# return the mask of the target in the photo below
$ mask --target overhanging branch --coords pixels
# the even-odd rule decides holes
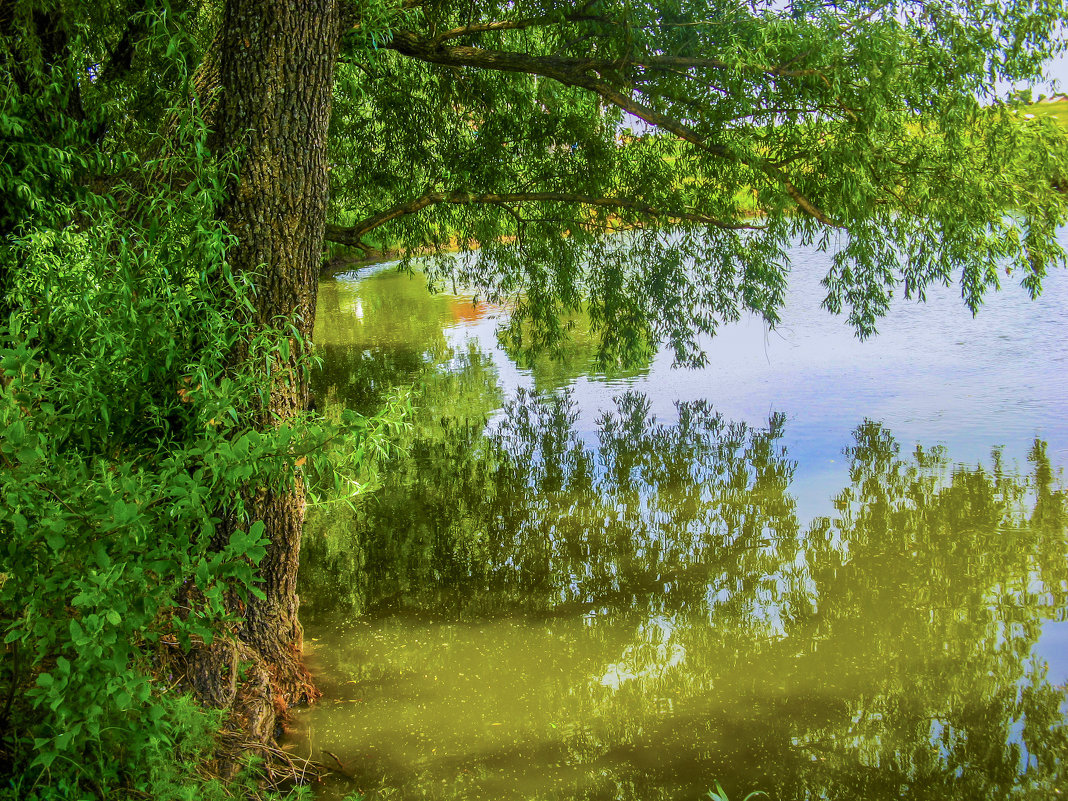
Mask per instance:
[[[472,204],[485,204],[502,205],[541,202],[565,203],[600,208],[631,211],[655,220],[669,222],[689,222],[729,230],[761,230],[763,226],[751,223],[728,222],[712,216],[688,210],[665,210],[634,200],[623,198],[608,198],[576,193],[558,192],[496,193],[473,194],[465,192],[428,192],[408,202],[400,204],[348,227],[327,225],[326,239],[334,243],[357,247],[366,247],[362,240],[369,232],[397,218],[416,213],[429,206],[444,203],[461,205]]]
[[[454,67],[468,67],[541,76],[555,80],[563,84],[591,91],[610,103],[656,127],[670,133],[708,153],[728,161],[745,164],[782,187],[804,212],[824,225],[841,227],[802,193],[781,169],[764,160],[744,159],[731,149],[709,141],[680,120],[658,111],[640,102],[630,93],[621,90],[604,78],[606,74],[620,84],[619,69],[626,67],[639,67],[659,69],[697,68],[721,68],[725,65],[712,59],[700,59],[666,56],[623,62],[555,56],[536,56],[524,53],[484,49],[467,46],[444,46],[435,40],[422,38],[409,31],[399,30],[387,47],[403,55],[426,62]],[[770,70],[769,74],[785,75],[789,73]]]

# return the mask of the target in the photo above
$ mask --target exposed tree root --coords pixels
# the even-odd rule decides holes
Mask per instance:
[[[328,766],[294,756],[278,746],[277,740],[289,715],[290,704],[278,688],[263,656],[240,639],[230,636],[216,638],[211,644],[197,643],[185,654],[175,644],[161,649],[156,667],[174,678],[176,688],[190,693],[205,707],[225,711],[225,723],[218,734],[216,751],[213,760],[201,767],[205,772],[227,780],[233,779],[251,755],[259,759],[264,784],[268,789],[315,782],[331,771]],[[298,654],[292,654],[293,674],[307,677],[307,684],[299,689],[305,702],[318,696],[310,682],[310,677]]]

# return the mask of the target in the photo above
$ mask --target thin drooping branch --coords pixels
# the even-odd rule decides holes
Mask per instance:
[[[209,129],[214,129],[219,105],[220,69],[220,59],[223,43],[221,28],[214,34],[199,64],[191,77],[188,101],[190,105],[196,107],[199,117]],[[159,159],[166,148],[179,147],[176,138],[181,122],[181,113],[174,109],[166,117],[158,135],[145,155],[145,159]],[[164,175],[162,168],[157,168],[152,175],[153,180],[164,181]]]
[[[458,192],[428,192],[408,202],[396,205],[387,210],[349,226],[327,225],[326,239],[334,243],[364,248],[363,237],[371,231],[397,218],[416,213],[432,205],[446,203],[461,205],[474,204],[491,204],[496,205],[541,202],[565,203],[600,208],[632,211],[651,219],[669,222],[690,222],[730,230],[760,230],[762,226],[751,223],[728,222],[696,211],[659,209],[640,201],[623,198],[608,198],[576,193],[556,192],[494,193],[475,194]]]
[[[580,59],[557,56],[537,56],[524,53],[483,49],[465,46],[443,46],[430,39],[424,39],[409,31],[396,31],[388,47],[403,55],[426,62],[454,67],[468,67],[541,76],[555,80],[563,84],[588,90],[621,109],[664,131],[671,133],[710,154],[728,161],[745,164],[782,187],[804,212],[824,225],[841,227],[802,193],[781,169],[768,161],[742,157],[730,148],[711,142],[682,121],[654,109],[637,100],[632,92],[621,90],[603,78],[603,73],[609,73],[616,77],[621,66],[644,67],[659,62],[676,69],[681,61],[709,61],[703,66],[712,67],[711,60],[656,57],[641,61],[633,60],[626,64],[594,59]]]
[[[855,29],[862,24],[869,20],[889,6],[890,2],[885,2],[874,7],[868,12],[862,16],[854,20],[842,23],[839,27],[838,31],[834,38],[838,38]],[[817,52],[818,48],[812,48],[796,55],[779,68],[786,71],[793,64],[808,58]],[[827,43],[823,42],[820,47],[826,47]]]
[[[523,30],[533,27],[541,27],[572,22],[603,22],[604,18],[577,12],[571,15],[550,17],[546,16],[534,17],[516,20],[505,20],[477,23],[473,23],[443,32],[434,37],[435,44],[439,44],[447,40],[469,35],[510,30]]]

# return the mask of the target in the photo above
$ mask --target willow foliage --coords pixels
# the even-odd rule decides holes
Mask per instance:
[[[333,139],[335,223],[326,236],[339,244],[439,250],[481,242],[482,258],[436,261],[439,274],[456,273],[494,298],[514,300],[520,310],[510,336],[537,350],[563,335],[559,317],[584,306],[602,332],[604,355],[617,361],[668,341],[682,361],[701,360],[696,337],[749,310],[775,324],[790,266],[787,251],[798,240],[835,251],[824,304],[866,337],[897,293],[921,299],[931,283],[958,283],[963,300],[974,312],[1007,270],[1036,294],[1049,267],[1065,263],[1052,234],[1068,210],[1057,184],[1068,157],[1066,133],[1047,120],[1026,121],[997,97],[998,82],[1035,80],[1046,57],[1064,48],[1064,2],[780,2],[776,0],[647,3],[624,0],[404,4],[385,18],[391,30],[372,47],[354,35],[340,65]]]

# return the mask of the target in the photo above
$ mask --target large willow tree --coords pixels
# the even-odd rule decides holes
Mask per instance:
[[[152,243],[180,210],[216,236],[185,265],[160,271],[186,290],[198,273],[207,287],[189,307],[198,314],[213,298],[238,310],[229,338],[189,336],[189,348],[228,345],[214,375],[159,372],[160,397],[170,393],[161,425],[147,428],[135,402],[123,406],[126,441],[108,424],[98,458],[116,460],[178,430],[170,418],[188,414],[208,386],[232,387],[243,369],[267,388],[251,400],[253,433],[272,435],[304,425],[308,396],[306,362],[318,272],[327,254],[342,259],[388,246],[432,256],[431,277],[449,273],[517,306],[508,334],[516,345],[534,350],[558,343],[573,312],[589,314],[606,359],[628,360],[668,342],[683,362],[699,361],[698,337],[749,310],[774,323],[785,293],[789,244],[799,239],[835,248],[825,305],[867,336],[895,292],[922,299],[928,284],[956,282],[973,310],[1007,272],[1037,293],[1048,269],[1065,261],[1053,231],[1067,219],[1068,142],[1061,131],[996,103],[999,82],[1037,80],[1045,59],[1063,48],[1068,6],[1063,0],[961,0],[957,2],[769,0],[512,2],[351,0],[1,0],[3,109],[0,233],[6,237],[1,309],[28,323],[48,309],[51,295],[23,274],[40,254],[27,232],[46,230],[61,238],[90,226],[99,203],[138,236],[114,235],[100,258],[172,259],[198,237],[182,228],[162,251]],[[256,585],[223,599],[239,625],[193,648],[190,685],[213,706],[239,707],[260,739],[271,737],[270,700],[279,708],[314,693],[301,663],[295,580],[304,504],[300,457],[285,452],[242,486],[215,485],[207,554],[236,549],[260,557],[244,532],[264,531]],[[133,332],[144,291],[130,288],[96,311],[117,332],[126,303]],[[5,534],[27,530],[26,512],[16,510],[0,518]],[[62,396],[57,414],[90,415],[78,398]],[[5,627],[14,633],[28,618],[14,605]],[[11,395],[12,427],[28,411]],[[205,412],[199,426],[215,430],[220,418]],[[33,675],[12,667],[11,688]],[[5,373],[3,393],[27,374]],[[50,346],[48,329],[27,339]],[[466,260],[446,255],[455,248],[473,251]],[[26,466],[12,453],[5,468]]]

